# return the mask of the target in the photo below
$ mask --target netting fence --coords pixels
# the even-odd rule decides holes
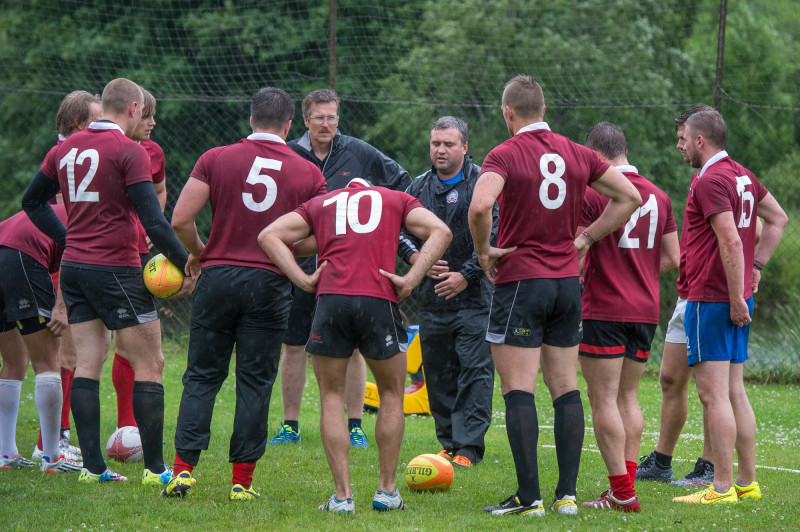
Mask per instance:
[[[63,95],[77,88],[99,93],[112,77],[126,76],[150,90],[159,101],[153,137],[166,151],[168,195],[167,217],[196,159],[208,148],[237,141],[248,134],[249,99],[258,88],[269,85],[285,88],[298,103],[290,139],[304,133],[298,104],[308,91],[332,85],[342,97],[340,131],[366,140],[399,162],[414,177],[430,168],[427,132],[435,119],[447,113],[463,117],[470,125],[470,151],[478,162],[508,135],[498,106],[504,82],[517,73],[531,73],[542,83],[547,104],[546,119],[554,130],[580,143],[592,125],[603,119],[619,124],[629,137],[629,161],[670,194],[679,223],[692,171],[674,150],[673,118],[686,108],[699,103],[713,104],[717,86],[721,111],[729,126],[728,152],[760,177],[791,217],[783,242],[766,269],[761,291],[757,294],[751,370],[800,374],[797,267],[793,259],[800,247],[796,218],[800,205],[800,148],[800,15],[793,0],[735,2],[726,8],[723,69],[717,69],[721,0],[556,0],[546,3],[505,0],[411,1],[324,0],[259,2],[243,1],[135,0],[125,3],[83,0],[4,1],[0,6],[0,128],[0,169],[0,217],[19,211],[19,198],[55,139],[55,114]],[[167,302],[162,309],[165,331],[175,336],[187,332],[190,301]],[[664,326],[676,298],[674,272],[662,280],[662,321]],[[412,297],[403,307],[412,322],[416,314]],[[207,233],[211,215],[207,210],[197,224]]]

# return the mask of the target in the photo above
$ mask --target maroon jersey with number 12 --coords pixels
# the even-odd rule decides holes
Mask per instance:
[[[576,250],[573,245],[578,219],[587,185],[601,177],[610,168],[594,152],[551,131],[545,122],[529,124],[518,131],[516,135],[493,149],[487,156],[482,166],[481,173],[493,172],[498,174],[506,181],[497,201],[500,211],[496,246],[503,248],[518,246],[517,250],[502,257],[497,266],[496,284],[536,278],[562,278],[578,276],[579,270]]]
[[[328,261],[328,265],[321,271],[316,294],[363,295],[398,302],[393,283],[379,273],[379,269],[394,274],[400,232],[404,225],[406,217],[411,210],[422,206],[419,200],[405,193],[380,187],[369,187],[355,181],[346,188],[331,192],[303,204],[295,211],[303,217],[316,237],[319,248],[319,262]]]
[[[583,318],[604,321],[657,324],[659,316],[659,282],[662,241],[663,235],[677,231],[669,197],[651,182],[640,175],[634,166],[618,166],[619,170],[634,184],[642,198],[642,204],[622,227],[590,247],[584,262],[584,291],[582,296]],[[587,227],[600,216],[610,200],[591,188],[587,189],[579,225]]]
[[[127,186],[151,180],[149,158],[144,148],[127,137],[119,126],[109,121],[93,122],[88,128],[70,136],[46,157],[41,169],[45,176],[59,183],[68,217],[66,245],[63,261],[103,266],[142,268],[138,252],[138,220],[127,194]]]
[[[262,268],[284,275],[259,247],[257,238],[262,229],[281,216],[296,209],[300,204],[326,192],[325,178],[317,167],[291,150],[279,136],[266,133],[255,133],[233,145],[213,148],[200,157],[190,175],[210,186],[212,225],[208,241],[199,258],[201,266],[228,265]]]

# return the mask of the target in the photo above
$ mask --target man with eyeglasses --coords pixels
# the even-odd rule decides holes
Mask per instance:
[[[302,103],[304,122],[308,130],[298,139],[288,142],[288,146],[301,156],[317,165],[323,173],[329,191],[345,188],[353,178],[363,178],[373,185],[404,191],[411,182],[409,174],[397,163],[369,144],[357,138],[342,134],[338,131],[340,98],[332,89],[319,89],[307,94]],[[294,298],[289,318],[288,329],[285,335],[281,365],[281,387],[284,409],[284,420],[278,433],[268,444],[296,443],[300,441],[299,417],[302,394],[306,379],[307,356],[305,346],[309,336],[315,305],[314,295],[293,288]],[[368,443],[361,422],[366,382],[366,363],[360,354],[349,359],[345,397],[348,413],[348,425],[352,447],[367,447]],[[316,267],[316,256],[298,262],[306,273],[312,273]]]

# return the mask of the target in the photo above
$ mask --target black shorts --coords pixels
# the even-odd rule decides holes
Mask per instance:
[[[579,355],[591,358],[611,359],[624,357],[643,363],[647,361],[657,325],[644,323],[616,322],[592,320],[583,320],[583,338],[579,348]]]
[[[218,332],[223,332],[235,337],[250,330],[262,331],[266,329],[281,331],[285,330],[291,301],[290,294],[291,283],[288,278],[266,269],[228,265],[216,265],[204,268],[195,288],[192,315],[192,331],[198,326]]]
[[[292,284],[292,300],[286,332],[283,339],[283,344],[295,346],[305,345],[308,341],[314,316],[316,301],[316,294],[306,292]],[[313,273],[316,268],[317,256],[305,257],[297,260],[298,264],[305,273]]]
[[[50,275],[46,267],[39,263],[30,256],[16,249],[0,246],[0,322],[2,326],[0,332],[6,332],[16,327],[25,335],[34,333],[44,329],[51,316],[51,312],[56,300],[56,292]]]
[[[544,344],[559,347],[573,347],[581,342],[581,297],[579,281],[577,277],[557,279],[534,279],[505,283],[495,286],[486,340],[491,343],[496,343],[529,348],[537,348]]]
[[[349,358],[357,347],[364,357],[376,360],[385,360],[393,357],[401,351],[401,344],[407,343],[408,339],[402,320],[398,304],[387,300],[368,296],[360,296],[324,294],[317,299],[317,307],[309,339],[306,345],[306,351],[311,354],[339,358]]]
[[[145,286],[140,268],[118,268],[62,262],[61,275],[61,284],[62,294],[68,310],[68,320],[70,324],[100,319],[109,330],[117,330],[156,320],[158,317],[154,299]]]

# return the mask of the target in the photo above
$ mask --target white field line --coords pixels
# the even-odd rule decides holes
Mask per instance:
[[[799,474],[800,474],[800,470],[791,469],[787,468],[761,465],[756,464],[756,469],[764,469]],[[692,463],[696,460],[676,458],[673,458],[673,461],[686,462]],[[592,449],[583,447],[582,451],[598,453],[601,452],[597,449]],[[546,448],[555,449],[554,445],[543,444],[541,447]],[[539,429],[553,429],[553,426],[541,425]],[[505,428],[505,425],[493,424],[492,428]],[[659,433],[642,433],[645,435],[657,436]],[[584,430],[593,432],[593,428],[588,427]],[[702,436],[686,435],[696,437],[702,439]],[[738,463],[734,462],[734,466],[738,467]]]

